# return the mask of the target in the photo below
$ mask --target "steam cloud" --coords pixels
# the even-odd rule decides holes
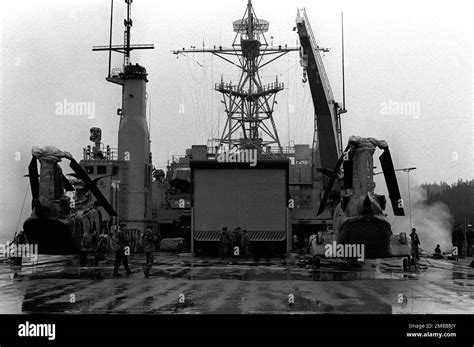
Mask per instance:
[[[448,207],[443,202],[435,202],[431,204],[427,204],[427,195],[425,190],[420,187],[411,187],[411,204],[412,224],[420,238],[421,248],[433,254],[436,244],[439,244],[442,252],[448,252],[452,250],[451,229],[452,229],[453,219]],[[406,217],[399,218],[393,225],[394,234],[401,232],[411,233],[410,224],[408,198],[405,201],[405,211]]]

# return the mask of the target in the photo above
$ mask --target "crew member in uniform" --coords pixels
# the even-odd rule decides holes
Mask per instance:
[[[240,227],[237,227],[234,232],[234,236],[235,240],[233,246],[232,253],[234,254],[235,247],[239,247],[239,257],[242,253],[242,232]]]
[[[436,259],[443,259],[443,257],[441,251],[440,246],[441,245],[437,244],[436,249],[435,247],[433,258]]]
[[[16,246],[16,257],[13,257],[13,264],[16,266],[21,266],[22,262],[21,245],[29,243],[27,241],[25,232],[22,230],[16,235],[15,236],[13,242]]]
[[[241,243],[242,247],[242,254],[245,258],[249,256],[249,236],[247,230],[244,229],[242,232],[242,239]]]
[[[235,245],[236,237],[236,229],[232,229],[228,231],[229,239],[229,246],[228,255],[232,257],[234,253],[234,248],[236,244]]]
[[[412,257],[415,259],[419,260],[419,251],[420,241],[418,236],[416,233],[416,228],[412,228],[412,231],[410,235],[409,236],[411,237],[412,241]]]
[[[228,228],[227,227],[223,227],[220,236],[220,248],[219,246],[220,255],[223,259],[224,258],[228,256],[229,245],[230,241],[228,230]]]
[[[113,275],[114,277],[121,276],[118,272],[121,263],[123,263],[127,275],[133,274],[129,267],[127,255],[125,253],[127,247],[129,247],[129,243],[123,231],[125,228],[125,223],[121,223],[120,228],[116,231],[115,240],[116,245],[115,252],[115,261]]]
[[[94,265],[97,266],[99,265],[99,261],[101,261],[105,260],[105,255],[107,252],[107,240],[108,240],[106,231],[98,236],[97,246],[95,250],[94,261]]]
[[[463,247],[464,237],[463,233],[459,224],[456,224],[452,233],[452,243],[454,247],[457,247],[458,256],[462,256],[463,254]]]
[[[472,247],[474,239],[474,233],[473,228],[471,224],[469,224],[466,233],[467,251],[467,256],[472,256]]]
[[[86,230],[83,235],[81,243],[81,248],[79,254],[79,261],[81,266],[85,266],[88,265],[87,261],[88,255],[93,249],[93,237],[92,233],[87,230]]]
[[[145,277],[150,277],[148,276],[152,275],[151,271],[153,264],[154,258],[155,242],[155,238],[153,234],[152,227],[148,226],[143,236],[143,240],[145,257],[145,269],[144,273]]]

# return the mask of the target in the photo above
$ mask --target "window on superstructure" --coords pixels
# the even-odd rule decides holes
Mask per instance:
[[[107,172],[107,167],[105,166],[98,166],[97,169],[97,174],[106,174]]]

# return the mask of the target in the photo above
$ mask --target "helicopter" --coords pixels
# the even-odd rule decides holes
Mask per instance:
[[[77,254],[83,249],[82,241],[85,233],[100,234],[103,230],[105,217],[97,207],[101,206],[110,217],[118,216],[116,212],[91,179],[70,153],[64,152],[53,146],[32,147],[32,158],[28,167],[28,176],[32,194],[32,214],[24,221],[23,228],[29,243],[37,244],[39,253],[44,254]],[[61,167],[57,164],[63,159],[69,159],[70,167],[74,172],[74,179],[69,180],[63,173]],[[75,197],[71,198],[67,193],[75,192]],[[95,195],[96,201],[92,201],[91,194]],[[40,164],[40,172],[38,175],[38,160]]]
[[[389,148],[387,141],[355,136],[350,136],[348,144],[333,170],[320,169],[319,171],[331,176],[319,207],[318,216],[332,203],[333,187],[337,180],[343,183],[339,200],[335,206],[329,206],[333,211],[333,230],[329,232],[319,232],[309,238],[309,252],[318,263],[320,256],[330,257],[355,258],[355,254],[347,254],[347,250],[355,250],[354,246],[362,247],[364,253],[362,259],[372,259],[390,257],[402,257],[410,255],[411,244],[405,233],[393,235],[392,228],[385,212],[387,201],[386,197],[375,192],[373,156],[377,148],[384,152],[379,157],[393,210],[394,216],[404,216],[403,201],[401,197]],[[404,258],[403,263],[404,269],[408,264],[409,258]],[[360,261],[361,255],[358,255]]]

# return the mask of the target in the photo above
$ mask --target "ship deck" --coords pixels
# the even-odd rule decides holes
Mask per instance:
[[[40,255],[36,264],[25,262],[21,269],[14,267],[5,260],[0,262],[0,313],[190,313],[215,314],[278,313],[324,313],[443,314],[459,314],[474,313],[474,269],[468,266],[474,258],[463,258],[458,261],[422,259],[418,271],[402,272],[400,258],[367,260],[360,266],[350,268],[342,261],[323,261],[319,270],[303,266],[297,262],[279,258],[263,259],[229,259],[194,257],[188,254],[164,253],[155,253],[154,275],[148,278],[143,275],[144,255],[132,255],[130,261],[133,274],[129,276],[122,275],[118,278],[112,278],[113,260],[111,255],[98,266],[79,266],[77,256],[52,256]]]

